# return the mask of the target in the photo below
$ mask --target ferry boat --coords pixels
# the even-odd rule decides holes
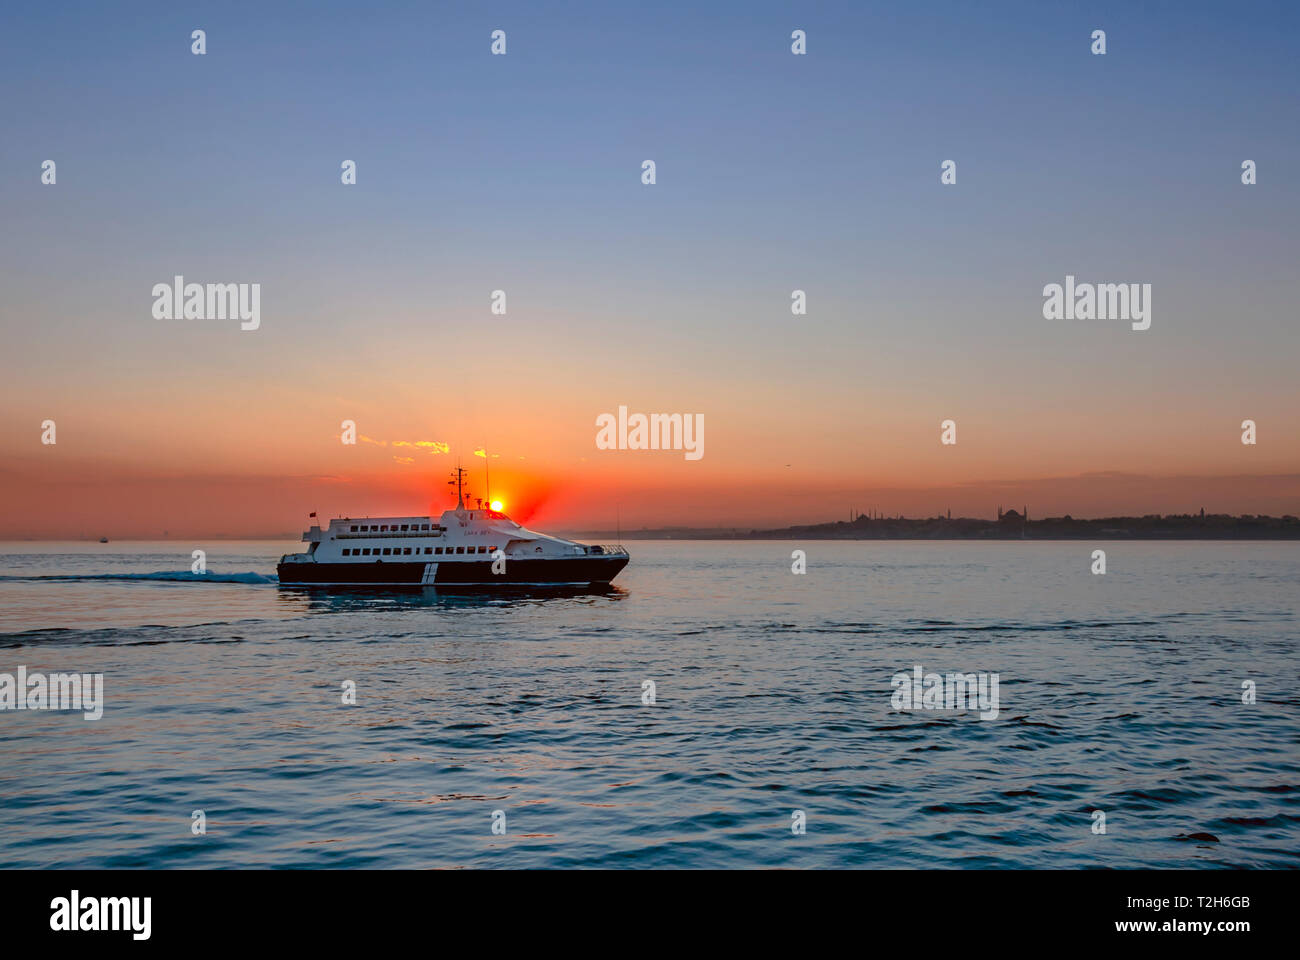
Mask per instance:
[[[313,524],[301,537],[309,545],[306,552],[283,555],[277,568],[280,585],[347,586],[412,586],[474,588],[501,586],[607,586],[631,559],[622,546],[584,544],[531,531],[478,501],[476,507],[466,507],[463,494],[464,469],[454,471],[458,503],[435,521],[430,517],[334,518],[325,529]]]

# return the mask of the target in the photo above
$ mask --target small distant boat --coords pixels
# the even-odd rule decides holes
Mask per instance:
[[[562,586],[595,587],[608,585],[630,560],[622,546],[583,544],[527,530],[498,510],[466,507],[462,493],[463,469],[455,472],[459,504],[436,520],[430,517],[334,518],[325,531],[315,524],[301,538],[310,546],[305,553],[283,555],[277,569],[280,585],[349,586],[421,586],[425,587]]]
[[[108,543],[109,541],[107,537],[101,537],[99,540],[100,543]]]

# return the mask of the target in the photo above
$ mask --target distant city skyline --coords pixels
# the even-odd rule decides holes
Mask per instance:
[[[104,6],[19,7],[0,13],[0,81],[10,93],[0,141],[0,351],[0,538],[274,536],[302,529],[307,516],[436,513],[450,505],[445,480],[459,460],[481,491],[484,450],[506,512],[546,530],[693,526],[773,527],[846,518],[850,510],[992,518],[999,505],[1045,516],[1300,512],[1299,185],[1288,173],[1300,141],[1292,116],[1300,82],[1292,47],[1300,11],[1288,4],[1060,7],[1021,3],[986,10],[953,1],[883,10],[845,2],[799,10],[786,4],[496,4],[489,10],[412,4],[355,16],[355,7],[327,1],[310,7],[133,5],[129,21]],[[598,448],[596,418],[619,407],[702,416],[705,453]],[[157,319],[154,288],[179,276],[199,284],[258,284],[260,320]],[[1045,287],[1138,283],[1147,319],[1045,319]],[[495,29],[509,36],[506,56],[489,51]],[[806,31],[807,54],[791,54],[792,30]],[[1106,55],[1089,52],[1096,28],[1107,31]],[[943,421],[956,421],[957,444],[940,444]],[[57,423],[57,444],[42,444],[44,421]],[[1244,420],[1257,424],[1257,443],[1241,443]],[[206,53],[190,52],[196,28],[206,31]],[[805,292],[807,313],[791,313],[793,292]],[[40,181],[46,160],[58,164],[55,184]],[[344,161],[355,162],[356,184],[340,181]],[[642,183],[643,161],[655,161],[656,183]],[[340,443],[345,420],[365,439]]]

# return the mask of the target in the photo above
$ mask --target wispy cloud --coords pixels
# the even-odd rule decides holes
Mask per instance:
[[[359,438],[362,442],[382,447],[390,446],[396,448],[417,448],[431,454],[443,454],[449,452],[449,444],[441,441],[425,440],[410,441],[406,440],[381,440],[362,435]]]
[[[432,454],[448,453],[449,449],[449,444],[440,441],[420,440],[414,441],[396,440],[391,442],[394,447],[406,447],[421,448]]]

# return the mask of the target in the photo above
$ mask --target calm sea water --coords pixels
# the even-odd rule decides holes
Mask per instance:
[[[106,712],[97,722],[72,713],[0,711],[0,867],[1295,867],[1300,864],[1300,671],[1297,667],[1300,543],[1107,543],[1108,574],[1090,575],[1091,543],[639,542],[614,592],[593,596],[466,598],[433,594],[315,594],[277,586],[273,564],[293,543],[207,544],[209,577],[190,578],[190,544],[0,544],[0,670],[103,672]],[[920,664],[929,672],[997,672],[1001,715],[893,711],[891,678]],[[808,574],[790,574],[793,548],[808,550]],[[191,813],[205,811],[207,835],[191,834]],[[356,682],[356,706],[341,704],[344,681]],[[1257,684],[1257,703],[1242,704],[1244,680]],[[1105,811],[1106,834],[1093,833],[1093,810]],[[806,815],[806,834],[791,832],[794,810]],[[656,703],[642,705],[645,680],[655,682]],[[493,834],[493,811],[504,812],[505,834]]]

